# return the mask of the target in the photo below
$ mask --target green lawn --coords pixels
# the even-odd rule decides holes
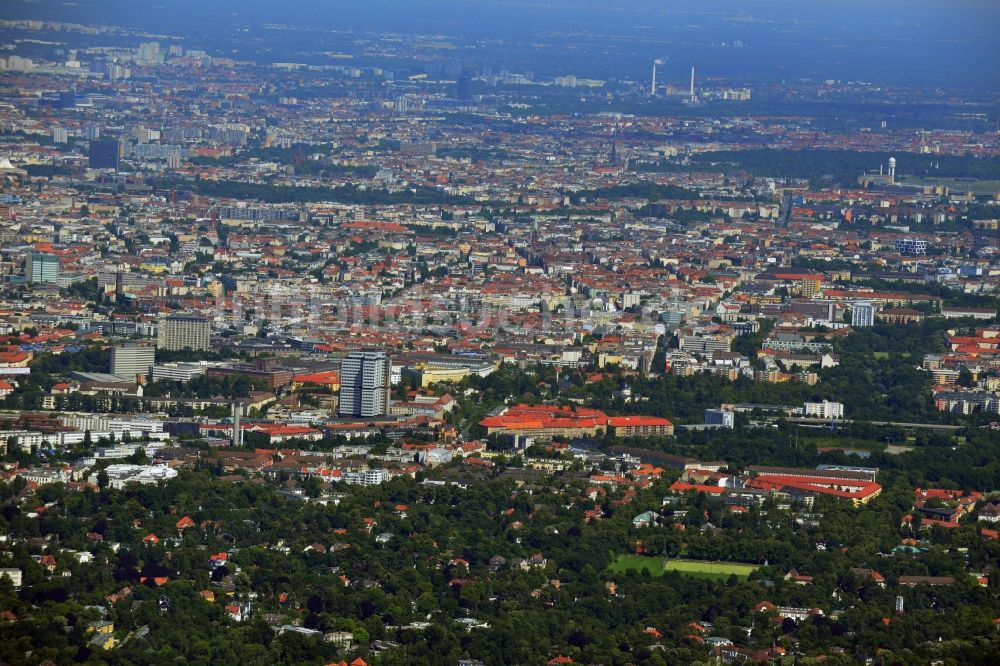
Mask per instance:
[[[664,570],[665,558],[639,555],[618,555],[615,561],[609,566],[609,570],[615,573],[623,573],[631,571],[638,572],[645,570],[654,576],[663,576]]]
[[[661,576],[666,571],[676,571],[685,575],[718,580],[727,578],[731,575],[735,575],[739,578],[746,579],[758,566],[739,563],[682,559],[669,559],[658,557],[635,555],[619,555],[609,567],[610,572],[619,573],[648,571],[651,576]]]
[[[677,571],[684,574],[699,577],[717,579],[725,579],[732,575],[745,579],[759,567],[740,563],[679,559],[669,559],[664,566],[665,570]]]
[[[902,358],[906,358],[910,357],[910,352],[900,352],[878,351],[873,352],[873,357],[877,360],[883,360],[888,359],[894,354]]]

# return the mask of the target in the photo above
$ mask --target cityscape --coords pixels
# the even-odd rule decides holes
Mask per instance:
[[[1000,78],[1000,6],[981,0],[828,2],[439,0],[163,2],[10,0],[0,7],[0,664],[433,664],[471,666],[527,664],[995,664],[1000,657]]]

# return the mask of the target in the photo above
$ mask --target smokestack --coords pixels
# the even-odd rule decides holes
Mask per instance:
[[[242,443],[242,437],[240,419],[240,414],[241,410],[239,401],[234,401],[232,404],[232,419],[233,423],[232,444],[232,448],[239,448]]]
[[[651,88],[650,92],[651,96],[656,96],[656,81],[657,65],[657,61],[654,60],[653,64],[652,73]]]
[[[691,67],[690,91],[690,98],[692,102],[695,100],[695,67]]]

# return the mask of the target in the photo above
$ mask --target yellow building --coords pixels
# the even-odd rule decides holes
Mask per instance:
[[[799,280],[799,285],[801,296],[810,297],[820,292],[822,282],[820,278],[816,277],[810,277]]]

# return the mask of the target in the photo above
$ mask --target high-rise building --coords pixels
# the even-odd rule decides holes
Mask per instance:
[[[853,328],[870,327],[874,325],[875,315],[875,307],[871,302],[855,303],[851,308],[851,324]]]
[[[458,78],[456,88],[456,97],[461,101],[470,101],[473,97],[473,84],[471,74],[467,71],[463,71]]]
[[[339,413],[344,416],[359,418],[367,418],[386,414],[389,410],[391,382],[391,362],[386,352],[351,352],[341,363],[341,384],[339,398]]]
[[[147,376],[155,362],[155,347],[142,346],[135,344],[126,344],[113,347],[111,352],[110,373],[128,380],[134,380],[138,375]]]
[[[64,128],[57,127],[52,129],[52,134],[53,142],[62,144],[68,142],[68,131]]]
[[[140,64],[149,65],[162,64],[163,60],[163,56],[160,50],[160,44],[157,42],[140,43],[137,54],[137,62]]]
[[[157,348],[176,351],[187,349],[196,350],[210,350],[210,323],[205,317],[184,315],[171,315],[159,321],[157,344]]]
[[[118,139],[107,139],[99,140],[95,139],[90,141],[88,155],[89,163],[89,167],[93,169],[118,169],[120,160],[123,155],[123,145]]]
[[[33,284],[37,284],[54,282],[58,280],[60,266],[58,257],[54,255],[41,253],[31,253],[26,257],[25,264],[25,278],[28,283]]]

